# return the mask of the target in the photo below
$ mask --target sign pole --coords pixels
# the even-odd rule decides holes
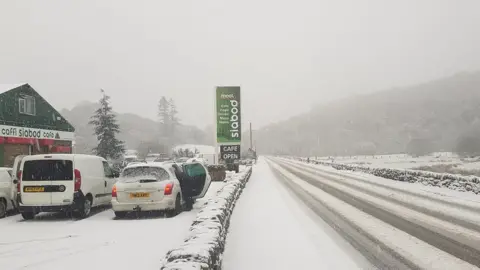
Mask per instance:
[[[214,102],[214,124],[213,128],[214,128],[213,132],[214,146],[214,164],[217,165],[219,164],[219,155],[217,139],[217,117],[218,119],[217,112],[217,91],[215,87],[213,92]]]
[[[253,149],[253,144],[252,129],[252,124],[250,121],[250,127],[249,125],[250,133],[250,149],[254,150]]]

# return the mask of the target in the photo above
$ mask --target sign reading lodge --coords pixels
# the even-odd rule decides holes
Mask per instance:
[[[70,141],[74,141],[74,132],[70,132],[51,130],[32,128],[13,126],[0,125],[0,137],[10,137],[25,138],[44,139],[63,140]]]

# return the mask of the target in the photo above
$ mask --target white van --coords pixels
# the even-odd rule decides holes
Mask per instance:
[[[44,212],[59,212],[63,211],[70,212],[77,218],[84,218],[89,215],[92,207],[110,204],[111,198],[111,191],[118,173],[115,173],[104,158],[92,155],[70,154],[45,154],[39,155],[26,156],[22,160],[18,177],[19,184],[18,197],[19,209],[24,219],[33,219],[37,213]]]

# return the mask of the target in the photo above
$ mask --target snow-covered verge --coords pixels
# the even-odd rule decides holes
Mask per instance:
[[[436,173],[432,172],[407,169],[379,168],[373,168],[359,165],[349,164],[342,164],[318,160],[310,160],[311,163],[332,167],[338,170],[358,171],[393,180],[413,183],[418,182],[428,186],[445,187],[457,191],[472,192],[476,194],[480,194],[480,177],[472,176],[465,176],[443,173]],[[299,158],[298,160],[306,162],[307,158]]]
[[[222,255],[224,250],[226,237],[228,230],[231,215],[236,202],[249,179],[252,172],[252,167],[246,167],[237,174],[227,174],[226,183],[223,188],[218,191],[216,196],[207,201],[196,217],[190,228],[189,234],[182,245],[169,251],[164,258],[160,269],[164,270],[197,269],[221,269]]]
[[[405,154],[380,155],[354,156],[345,156],[323,157],[311,157],[309,158],[324,161],[329,161],[338,163],[347,164],[367,166],[373,168],[385,168],[408,169],[415,169],[416,167],[442,165],[460,165],[466,163],[467,165],[469,161],[458,156],[457,154],[449,152],[439,152],[423,156],[415,157]]]

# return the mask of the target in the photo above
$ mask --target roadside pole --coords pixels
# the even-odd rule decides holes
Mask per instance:
[[[253,150],[253,145],[252,130],[252,123],[250,122],[249,128],[250,144],[250,149]]]
[[[215,165],[219,165],[219,155],[217,137],[217,117],[218,119],[217,112],[217,101],[216,86],[213,90],[214,110],[214,123],[213,128],[214,128],[213,132],[214,148],[214,163]]]

